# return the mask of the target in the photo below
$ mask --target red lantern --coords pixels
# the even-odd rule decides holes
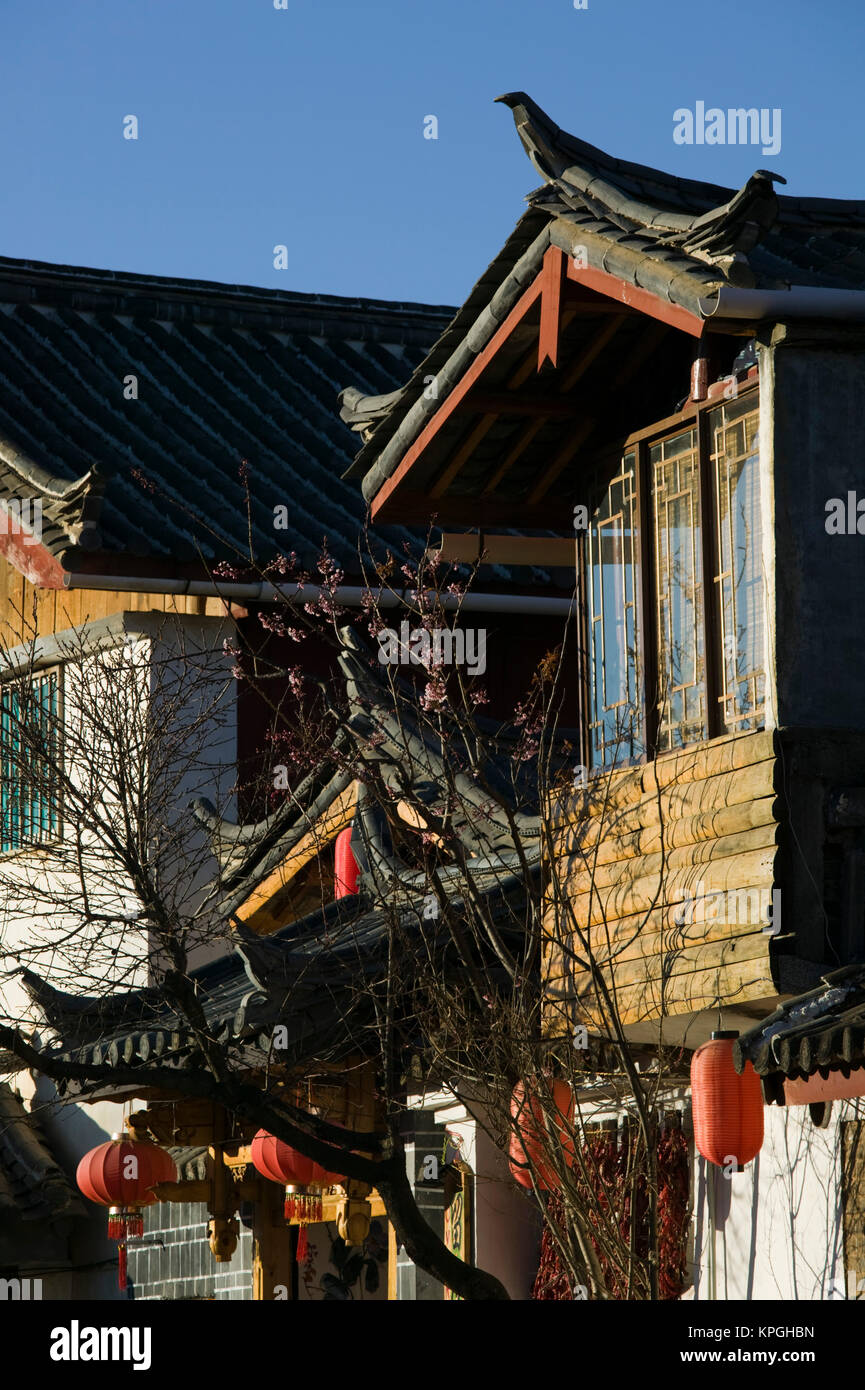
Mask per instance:
[[[510,1112],[513,1125],[509,1145],[509,1165],[513,1178],[524,1188],[531,1190],[533,1186],[532,1172],[536,1183],[542,1190],[555,1191],[562,1185],[555,1171],[543,1157],[544,1146],[549,1144],[551,1137],[545,1122],[544,1109],[538,1096],[529,1096],[523,1083],[519,1081],[513,1090],[510,1106]],[[566,1162],[570,1167],[574,1161],[574,1139],[573,1134],[574,1100],[571,1088],[564,1080],[553,1080],[549,1083],[550,1097],[558,1113],[549,1121],[553,1139],[557,1137],[562,1146]]]
[[[95,1203],[109,1207],[108,1237],[119,1242],[119,1288],[126,1289],[126,1240],[144,1235],[141,1209],[158,1201],[151,1189],[157,1184],[177,1180],[177,1171],[171,1156],[154,1142],[114,1134],[111,1140],[92,1149],[80,1160],[76,1174],[76,1181],[84,1196]]]
[[[262,1129],[254,1136],[251,1147],[252,1162],[258,1172],[267,1179],[285,1185],[285,1221],[296,1220],[301,1228],[298,1241],[297,1259],[300,1263],[305,1259],[307,1247],[306,1226],[323,1220],[322,1192],[326,1188],[344,1183],[344,1177],[328,1171],[286,1143]]]
[[[335,843],[335,864],[334,897],[337,899],[358,894],[359,868],[351,847],[352,831],[350,827],[339,833]]]
[[[754,1158],[762,1146],[764,1129],[763,1100],[760,1081],[749,1061],[741,1075],[736,1072],[732,1059],[733,1040],[739,1035],[735,1032],[714,1032],[710,1041],[701,1045],[694,1054],[691,1066],[692,1107],[695,1144],[702,1156],[717,1166],[724,1167],[734,1162],[738,1172]]]

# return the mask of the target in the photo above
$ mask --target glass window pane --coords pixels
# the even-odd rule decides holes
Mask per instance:
[[[696,429],[691,428],[651,446],[649,454],[652,482],[652,500],[657,586],[659,751],[707,738],[703,605],[702,536],[699,466]]]
[[[44,843],[57,835],[60,822],[59,794],[56,761],[60,751],[59,704],[59,681],[57,671],[31,677],[27,683],[6,684],[0,695],[0,849],[4,852],[17,850],[28,844]]]
[[[717,524],[718,573],[716,579],[719,610],[722,721],[726,729],[752,730],[763,726],[765,715],[765,614],[762,554],[758,440],[759,412],[750,401],[733,401],[710,412],[709,431]]]
[[[635,454],[629,453],[608,485],[589,522],[586,547],[591,705],[590,724],[592,766],[601,767],[632,760],[643,752],[643,726],[640,708],[638,640],[635,597],[638,591],[635,474]]]

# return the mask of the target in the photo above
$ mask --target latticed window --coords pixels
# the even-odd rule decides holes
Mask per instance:
[[[697,430],[692,428],[650,447],[658,620],[658,701],[659,709],[658,748],[667,749],[707,737],[703,619],[702,525]]]
[[[57,669],[31,676],[24,680],[5,683],[0,688],[0,808],[2,812],[0,831],[0,850],[6,852],[49,842],[58,836],[60,829],[60,790],[57,772],[60,747],[61,674]]]
[[[584,543],[587,660],[585,666],[587,761],[595,768],[607,767],[732,732],[755,730],[764,724],[766,696],[766,630],[756,391],[739,398],[692,408],[666,425],[644,430],[627,442],[619,464],[610,464],[597,482]]]
[[[634,758],[642,751],[642,722],[639,686],[639,656],[637,646],[637,614],[638,569],[635,478],[635,454],[625,454],[621,470],[612,480],[590,519],[587,537],[587,589],[589,605],[589,634],[592,692],[590,727],[593,765],[607,765]]]
[[[724,724],[727,729],[755,730],[763,722],[765,701],[765,614],[758,447],[758,412],[743,402],[728,403],[709,414],[709,430],[718,536],[718,570],[716,577],[719,593],[722,682],[719,696]]]

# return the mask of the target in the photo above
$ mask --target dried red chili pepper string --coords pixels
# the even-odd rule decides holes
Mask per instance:
[[[634,1184],[629,1169],[631,1138],[626,1128],[619,1144],[617,1136],[608,1132],[588,1133],[583,1140],[583,1150],[592,1190],[590,1194],[581,1171],[573,1171],[579,1197],[591,1216],[590,1199],[602,1212],[617,1211],[619,1236],[626,1248],[630,1241],[632,1199],[636,1202],[637,1255],[643,1259],[648,1254],[647,1221],[649,1203],[645,1173],[641,1173]],[[678,1122],[667,1127],[661,1135],[657,1152],[659,1293],[662,1300],[677,1299],[687,1286],[687,1248],[690,1176],[688,1144]],[[571,1300],[574,1294],[553,1233],[553,1228],[564,1234],[567,1217],[564,1201],[558,1193],[552,1193],[547,1198],[538,1271],[531,1296],[535,1300]],[[613,1299],[624,1299],[627,1289],[625,1274],[612,1263],[595,1237],[589,1234],[599,1261],[607,1290]]]

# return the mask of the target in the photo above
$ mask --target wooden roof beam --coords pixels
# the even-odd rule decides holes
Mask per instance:
[[[465,534],[443,533],[436,553],[440,560],[451,563],[476,563],[571,568],[576,564],[576,537],[532,537],[505,535],[491,535],[480,532],[470,532]]]
[[[520,432],[514,444],[500,464],[482,491],[482,499],[490,496],[529,446],[535,437],[547,422],[544,417],[536,416],[527,423]]]
[[[559,394],[563,397],[569,393],[611,341],[624,321],[624,315],[618,315],[603,326],[573,364],[559,383]],[[484,488],[482,496],[487,497],[494,493],[506,475],[519,460],[549,417],[536,416],[521,432],[515,443]],[[569,407],[568,412],[572,419],[579,414],[570,402],[565,402]]]
[[[551,464],[529,495],[527,501],[530,506],[534,506],[544,498],[549,489],[594,429],[598,421],[593,417],[586,417],[572,433],[563,447],[554,458]]]
[[[532,507],[542,501],[552,485],[580,447],[585,443],[600,422],[596,417],[585,419],[585,428],[581,427],[575,431],[526,500]],[[615,391],[632,378],[666,335],[667,327],[663,322],[655,322],[644,334],[641,341],[629,354],[623,366],[613,379],[609,399],[615,400]]]
[[[372,519],[377,518],[393,493],[404,479],[420,456],[461,403],[514,330],[522,321],[535,304],[542,292],[540,274],[524,293],[460,380],[412,444],[390,478],[382,485],[371,504]]]
[[[510,527],[514,525],[515,502],[511,499],[445,496],[431,504],[428,493],[403,491],[400,495],[406,513],[418,518],[429,518],[441,525],[466,526],[489,526]],[[519,525],[528,529],[560,531],[562,521],[561,506],[551,502],[533,508],[519,502]]]
[[[464,464],[498,419],[498,412],[487,412],[458,447],[450,461],[430,490],[430,496],[436,499],[441,496],[462,468]]]
[[[459,413],[490,413],[499,415],[534,416],[543,416],[549,418],[569,418],[578,413],[574,405],[565,399],[553,396],[536,396],[507,391],[498,393],[490,392],[474,392],[459,406]]]
[[[563,288],[565,277],[565,258],[561,248],[551,246],[545,251],[541,273],[541,311],[538,344],[538,373],[547,367],[556,368],[558,364],[558,352],[561,323]]]
[[[648,316],[695,337],[700,337],[706,328],[703,319],[680,306],[664,300],[603,270],[576,266],[572,257],[568,257],[566,263],[566,275],[568,279],[617,301]]]

